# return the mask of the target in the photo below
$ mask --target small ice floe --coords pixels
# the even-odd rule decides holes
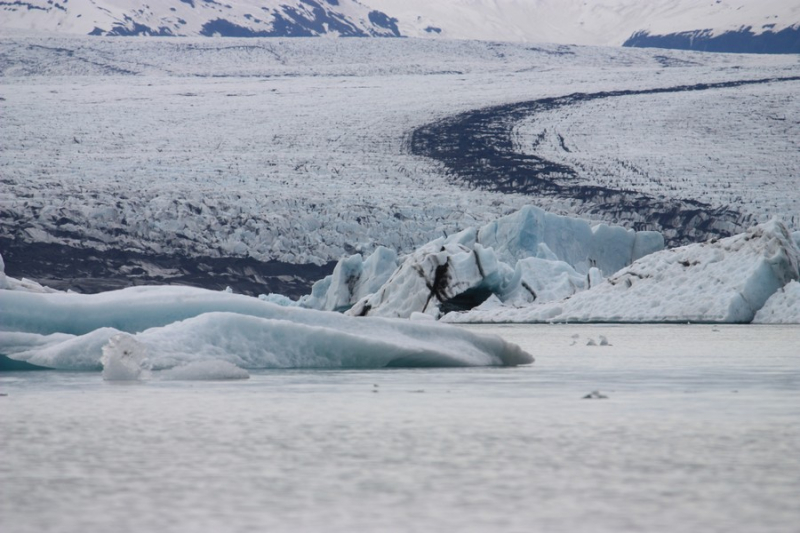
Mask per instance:
[[[587,341],[586,345],[589,346],[611,346],[611,345],[608,340],[604,335],[600,335],[599,338],[599,342],[591,338]]]
[[[102,375],[104,380],[111,381],[133,381],[138,380],[144,371],[148,371],[150,367],[145,346],[136,340],[130,335],[123,333],[119,333],[110,337],[107,343],[102,348],[102,356],[100,360],[103,367]]]
[[[608,396],[601,394],[599,391],[595,390],[584,396],[582,399],[608,399]]]

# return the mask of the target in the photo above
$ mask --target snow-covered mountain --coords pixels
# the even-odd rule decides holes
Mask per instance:
[[[261,36],[287,37],[329,35],[341,36],[424,37],[572,44],[656,47],[741,52],[800,52],[800,2],[794,0],[593,0],[435,0],[239,0],[224,2],[213,0],[162,0],[156,4],[137,0],[0,0],[0,30],[23,30],[100,35]]]
[[[398,20],[398,26],[402,34],[409,36],[437,35],[451,38],[617,46],[625,44],[631,46],[648,46],[656,44],[666,48],[699,49],[710,48],[705,44],[709,41],[727,43],[721,36],[726,35],[732,46],[744,47],[743,41],[777,41],[765,43],[773,51],[800,51],[798,28],[800,24],[800,2],[792,0],[592,0],[438,0],[369,0],[369,5],[389,13]],[[689,35],[695,37],[687,44],[666,36]],[[758,43],[753,43],[754,51],[768,51],[758,49]],[[739,42],[734,43],[731,36],[739,36]]]
[[[0,9],[3,13],[0,28],[66,33],[125,36],[132,35],[262,37],[303,37],[325,35],[362,37],[372,36],[391,37],[399,36],[395,20],[356,0],[241,0],[221,2],[214,0],[160,0],[156,3],[139,0],[24,0],[20,1],[0,1]]]

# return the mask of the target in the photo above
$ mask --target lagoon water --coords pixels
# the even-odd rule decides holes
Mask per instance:
[[[336,371],[254,371],[249,380],[200,382],[152,379],[131,383],[103,382],[99,373],[35,372],[0,373],[0,431],[0,532],[198,532],[209,531],[336,532],[508,531],[579,532],[661,531],[796,532],[800,516],[800,327],[687,325],[603,326],[471,326],[515,341],[537,357],[533,365],[515,368],[403,369]],[[590,339],[599,344],[601,334],[611,346],[587,346]],[[583,399],[595,389],[606,399]]]

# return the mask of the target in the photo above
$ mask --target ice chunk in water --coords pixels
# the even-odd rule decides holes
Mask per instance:
[[[106,381],[128,381],[137,380],[141,377],[143,372],[149,369],[146,347],[128,334],[119,333],[112,336],[102,350],[101,362],[103,366],[102,376]]]

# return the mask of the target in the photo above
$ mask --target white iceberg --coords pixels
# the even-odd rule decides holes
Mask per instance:
[[[347,313],[356,316],[410,317],[412,313],[423,313],[438,318],[449,312],[473,309],[494,295],[504,303],[519,305],[535,302],[540,303],[564,298],[598,283],[605,273],[611,273],[650,253],[663,249],[664,241],[660,233],[647,231],[637,232],[603,224],[593,226],[586,220],[555,215],[530,205],[519,211],[490,223],[478,229],[470,228],[457,234],[432,241],[404,258],[400,266],[380,285],[374,282],[369,285],[378,289],[356,302]],[[327,294],[353,294],[344,284],[340,274],[328,282]],[[340,261],[337,270],[345,264]],[[327,304],[326,309],[336,308]]]
[[[70,370],[100,370],[105,363],[115,365],[122,349],[134,354],[146,354],[147,368],[162,370],[204,361],[224,361],[243,369],[294,368],[375,368],[397,366],[491,366],[528,364],[534,359],[518,347],[495,336],[482,335],[443,324],[415,321],[349,317],[336,313],[280,306],[246,296],[186,287],[137,287],[93,295],[66,293],[41,294],[9,291],[0,291],[0,354],[43,367]],[[127,370],[115,368],[112,379],[136,379],[135,364]]]
[[[365,261],[359,253],[338,261],[332,274],[318,281],[313,285],[311,294],[301,298],[297,303],[302,307],[321,310],[342,312],[348,310],[359,300],[379,290],[397,268],[398,260],[396,252],[380,245]]]
[[[497,305],[463,314],[450,314],[443,319],[450,322],[686,322],[750,323],[773,294],[800,276],[800,251],[785,226],[774,220],[735,236],[658,252],[642,258],[613,275],[600,284],[559,302],[515,308]]]
[[[109,338],[107,343],[102,348],[102,355],[100,361],[103,367],[102,376],[106,381],[129,381],[138,380],[144,371],[149,370],[149,362],[147,358],[147,348],[141,343],[137,341],[130,335],[122,333],[115,333]]]
[[[505,292],[507,283],[513,278],[513,270],[505,264],[498,262],[493,251],[484,249],[479,243],[470,248],[458,243],[449,243],[442,237],[409,255],[392,276],[377,292],[362,299],[347,312],[354,316],[379,316],[408,318],[413,313],[423,313],[438,318],[441,314],[450,310],[469,309],[478,305],[495,292]]]
[[[5,265],[2,255],[0,255],[0,290],[8,290],[43,293],[59,292],[54,289],[44,286],[32,280],[26,278],[18,279],[5,275]]]
[[[495,251],[500,261],[513,265],[518,261],[530,257],[536,257],[564,261],[581,274],[587,274],[592,266],[599,269],[608,276],[638,259],[664,248],[664,238],[659,232],[630,230],[622,227],[603,224],[593,225],[587,220],[553,214],[533,206],[527,206],[514,213],[496,220],[480,228],[475,241]],[[542,257],[542,244],[552,253],[552,257]]]
[[[800,282],[796,281],[792,281],[773,294],[756,314],[753,323],[774,324],[800,324]]]

